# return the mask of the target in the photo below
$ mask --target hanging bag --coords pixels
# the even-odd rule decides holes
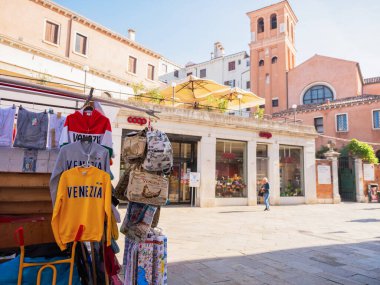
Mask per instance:
[[[125,170],[123,174],[119,180],[114,192],[114,196],[119,200],[128,201],[128,199],[126,195],[127,193],[127,186],[128,188],[130,174],[132,170],[141,168],[141,160],[136,159],[138,160],[133,161],[131,160],[127,162],[125,166]]]
[[[160,171],[169,172],[173,165],[173,153],[171,144],[166,134],[158,130],[152,130],[146,132],[147,146],[147,153],[144,161],[142,166],[145,170],[150,171]]]
[[[168,179],[159,175],[149,173],[136,170],[132,170],[130,174],[128,186],[126,192],[126,196],[128,199],[130,201],[147,204],[158,206],[165,205],[168,198]]]
[[[124,159],[127,160],[139,158],[144,156],[147,142],[146,133],[145,129],[139,132],[133,132],[126,135],[128,136],[124,138],[123,143],[122,154]]]

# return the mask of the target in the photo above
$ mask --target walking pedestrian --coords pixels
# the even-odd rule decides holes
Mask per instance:
[[[262,183],[261,190],[263,194],[264,198],[264,202],[266,207],[265,207],[264,211],[269,211],[270,203],[269,205],[270,188],[267,177],[265,177],[262,179]]]

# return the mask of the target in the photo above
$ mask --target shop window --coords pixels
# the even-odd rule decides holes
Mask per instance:
[[[155,69],[153,65],[149,64],[148,65],[147,74],[147,78],[151,80],[154,80],[154,69]]]
[[[380,129],[380,110],[374,110],[373,113],[373,128],[376,129]]]
[[[176,70],[174,72],[174,77],[178,78],[179,76],[179,72],[180,71]]]
[[[200,72],[200,78],[205,78],[206,76],[206,69],[201,69]]]
[[[50,21],[47,21],[46,19],[45,26],[45,41],[58,45],[59,41],[59,25]]]
[[[235,61],[232,61],[228,63],[228,71],[232,71],[235,70]]]
[[[314,124],[315,128],[318,133],[323,133],[324,131],[323,121],[323,117],[318,117],[320,118],[314,118]]]
[[[128,72],[135,74],[136,74],[137,59],[135,57],[129,56]]]
[[[80,54],[85,55],[87,54],[87,37],[78,33],[76,33],[75,50],[75,52]]]
[[[276,14],[272,14],[270,18],[271,24],[271,29],[277,29],[277,18]]]
[[[347,132],[348,130],[348,119],[347,114],[337,114],[336,117],[336,131],[339,132]]]
[[[279,155],[280,159],[280,196],[285,197],[304,196],[304,184],[303,179],[304,175],[303,170],[303,147],[294,146],[280,145]]]
[[[303,104],[316,104],[314,103],[320,104],[325,102],[328,100],[333,100],[333,94],[332,90],[328,87],[324,85],[315,85],[307,90],[304,95],[303,98]]]
[[[264,20],[263,18],[259,18],[257,24],[257,29],[258,33],[260,33],[264,32]]]
[[[271,60],[272,65],[273,64],[277,63],[278,60],[277,56],[274,56]]]
[[[247,175],[246,150],[247,145],[246,142],[225,140],[217,139],[216,146],[216,185],[215,194],[217,198],[246,197],[247,197],[247,190],[246,179]]]
[[[264,60],[260,60],[259,62],[259,66],[264,66]]]
[[[272,100],[272,107],[278,107],[279,105],[279,99],[277,98],[273,99]]]

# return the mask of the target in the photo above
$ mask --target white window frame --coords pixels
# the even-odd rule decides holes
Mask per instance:
[[[75,30],[73,35],[74,37],[73,43],[74,41],[73,49],[73,53],[80,56],[87,58],[88,58],[89,43],[89,39],[87,35],[81,32],[76,31]],[[86,37],[86,53],[84,54],[80,53],[75,50],[76,44],[77,34],[82,35],[80,36]]]
[[[341,133],[345,133],[349,132],[349,118],[348,113],[339,113],[335,115],[335,128],[336,132]],[[343,131],[338,131],[338,121],[337,119],[338,115],[346,115],[347,119],[347,130]]]
[[[42,41],[47,44],[57,47],[61,46],[60,45],[61,28],[61,24],[58,23],[58,22],[45,18],[44,22],[43,33],[43,39]],[[58,25],[58,31],[57,40],[57,44],[46,40],[46,26],[47,22],[50,22],[54,24]]]
[[[324,134],[325,133],[324,118],[323,116],[317,116],[319,117],[315,117],[313,118],[314,128],[315,126],[315,119],[317,119],[322,118],[323,126],[323,132],[319,134]],[[316,128],[315,129],[317,133],[319,133]],[[348,125],[348,120],[347,122],[347,127]]]
[[[372,111],[371,109],[371,113],[372,117],[371,115],[372,126],[372,130],[379,131],[380,131],[380,126],[379,128],[375,128],[374,125],[374,113],[375,111],[380,112],[380,109],[373,109]]]

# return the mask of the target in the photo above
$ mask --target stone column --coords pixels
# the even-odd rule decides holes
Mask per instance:
[[[215,189],[216,179],[215,175],[216,161],[216,137],[208,137],[204,136],[198,144],[200,146],[198,160],[198,170],[201,174],[201,184],[198,190],[197,196],[199,199],[197,202],[197,206],[204,207],[215,207]]]
[[[360,203],[366,202],[366,198],[364,194],[363,177],[363,166],[362,159],[355,158],[355,173],[356,193],[356,198],[357,202],[362,202]]]
[[[275,144],[268,144],[268,155],[269,159],[268,164],[268,178],[270,185],[270,203],[274,205],[278,205],[280,202],[280,185],[279,152],[279,146],[278,142],[273,143]]]
[[[257,201],[256,182],[257,171],[256,160],[256,141],[248,141],[247,148],[247,181],[248,200],[248,204],[249,206],[253,206],[257,205]]]
[[[331,150],[325,153],[325,157],[332,162],[332,174],[333,194],[333,203],[339,203],[341,202],[341,198],[339,192],[339,188],[338,159],[339,153],[334,151],[331,148]]]

